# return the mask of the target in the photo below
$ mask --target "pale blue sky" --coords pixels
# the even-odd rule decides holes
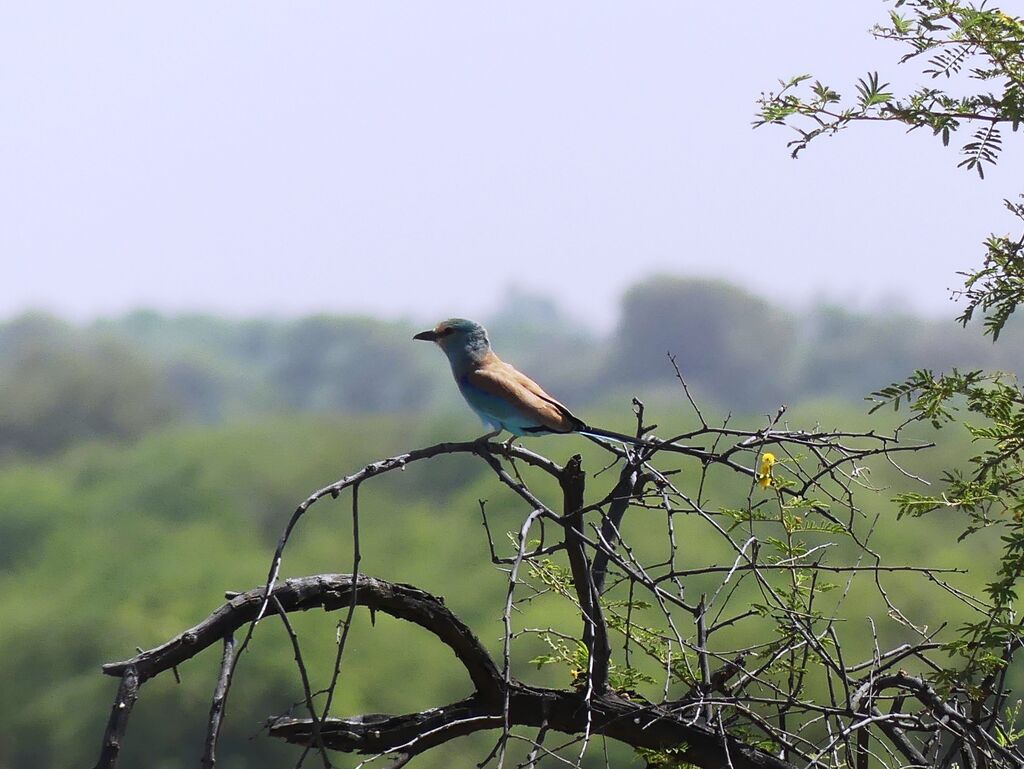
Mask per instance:
[[[866,33],[890,6],[881,2],[684,3],[680,2],[386,3],[177,2],[171,3],[6,2],[0,10],[0,254],[3,263],[0,318],[36,306],[81,319],[147,306],[169,311],[208,310],[236,315],[365,312],[421,319],[486,313],[510,284],[552,295],[574,314],[602,327],[612,323],[623,287],[655,271],[728,277],[779,301],[805,306],[819,296],[868,308],[896,298],[900,307],[950,313],[945,290],[980,254],[979,242],[990,229],[1011,227],[999,201],[1017,194],[1024,167],[1011,139],[1003,164],[984,183],[955,168],[957,155],[925,134],[906,136],[895,126],[866,127],[814,146],[799,162],[788,159],[785,129],[750,129],[756,95],[781,77],[808,71],[843,86],[873,64],[892,70],[899,51]]]

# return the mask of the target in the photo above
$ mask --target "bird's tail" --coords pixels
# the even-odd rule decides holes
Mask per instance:
[[[627,443],[635,446],[654,447],[659,445],[659,443],[630,436],[626,434],[600,428],[584,425],[575,431],[587,437],[596,438],[604,438]]]
[[[585,424],[574,431],[588,438],[599,445],[603,443],[602,439],[607,439],[627,443],[634,446],[659,449],[694,456],[701,456],[705,448],[701,446],[692,446],[654,439],[643,439],[614,431],[593,427]]]

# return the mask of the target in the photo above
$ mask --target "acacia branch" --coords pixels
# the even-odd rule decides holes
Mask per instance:
[[[920,732],[930,729],[963,741],[981,763],[991,755],[1007,763],[1017,752],[998,747],[979,725],[992,711],[981,709],[969,717],[954,697],[947,705],[909,679],[880,675],[909,655],[931,664],[921,653],[936,646],[931,642],[879,652],[867,663],[847,667],[831,620],[813,602],[819,573],[879,574],[887,571],[917,573],[934,580],[938,570],[911,566],[824,565],[821,560],[831,541],[800,549],[790,534],[805,529],[799,517],[773,559],[758,558],[758,542],[772,543],[772,529],[792,523],[768,513],[800,497],[799,487],[818,489],[826,502],[801,501],[874,556],[852,529],[857,509],[851,495],[857,474],[838,469],[901,450],[917,451],[925,446],[897,446],[893,437],[867,433],[778,430],[780,412],[767,428],[752,431],[703,426],[689,435],[714,438],[710,451],[657,440],[613,454],[622,464],[616,486],[603,500],[587,504],[584,468],[578,455],[562,466],[517,446],[482,442],[437,444],[376,462],[311,494],[292,514],[278,544],[266,585],[229,598],[206,619],[158,647],[104,667],[105,674],[123,677],[118,701],[130,708],[140,684],[223,640],[226,645],[211,710],[203,766],[212,767],[217,734],[238,659],[262,615],[287,613],[307,610],[348,611],[329,687],[313,693],[295,635],[289,628],[310,718],[277,718],[268,723],[269,734],[319,751],[328,766],[326,750],[401,755],[396,766],[435,746],[476,731],[502,730],[495,750],[500,764],[514,728],[537,728],[572,735],[560,749],[579,744],[581,762],[593,737],[604,736],[637,748],[671,752],[672,759],[709,769],[793,769],[797,757],[815,764],[845,748],[850,767],[881,750],[913,762],[931,750],[917,744]],[[499,668],[469,628],[436,597],[414,587],[359,575],[358,493],[362,482],[419,460],[455,453],[475,454],[532,511],[521,528],[515,558],[500,558],[487,527],[491,560],[512,565],[505,609],[504,666]],[[451,648],[472,681],[471,697],[417,713],[328,718],[354,607],[364,606],[419,625]],[[559,635],[553,659],[573,664],[573,688],[535,688],[518,681],[511,666],[512,612],[548,591],[576,600],[582,615],[582,631],[566,637],[551,629],[523,631]],[[277,582],[283,551],[296,524],[316,501],[352,489],[353,574],[327,574]],[[744,463],[770,444],[787,457],[773,495],[760,500],[748,492],[745,511],[706,509],[702,494],[708,469],[719,465],[756,479],[755,469]],[[677,562],[673,515],[691,512],[737,554],[732,566]],[[650,563],[621,536],[620,523],[628,507],[666,511],[670,551],[667,559]],[[629,661],[632,647],[665,669],[663,701],[657,706],[631,690],[633,677],[646,675]],[[511,469],[500,459],[520,460],[560,482],[561,510],[529,487],[513,461]],[[520,566],[545,569],[545,554],[565,551],[569,572],[556,565],[536,579],[547,587],[515,601]],[[650,461],[659,453],[689,455],[685,478],[698,486],[695,497],[684,492]],[[617,599],[601,599],[602,581],[609,565],[619,568],[630,585],[624,618]],[[901,690],[926,706],[911,714],[881,713],[882,688]],[[610,633],[626,634],[625,668],[616,665],[618,692],[609,687]],[[751,641],[738,650],[711,641],[717,630],[743,622]],[[530,526],[534,520],[556,523],[562,542],[528,546]],[[805,693],[804,678],[812,676],[812,659],[821,666],[830,694],[825,702]],[[114,711],[104,744],[116,758],[127,712]],[[729,602],[743,581],[757,591],[760,603],[737,613]],[[675,606],[692,615],[695,628],[688,634],[677,627]],[[797,574],[811,575],[805,600],[791,590]],[[579,676],[575,653],[581,641],[589,657],[585,676]],[[660,624],[649,627],[633,611],[661,611]],[[821,722],[829,733],[823,753],[811,738]],[[712,597],[693,606],[683,600],[687,588]],[[851,514],[844,523],[827,510],[832,501]],[[698,581],[722,574],[719,586],[705,589]],[[794,453],[805,453],[815,466],[803,470]],[[646,591],[657,606],[634,599],[634,590]],[[248,625],[242,643],[231,645],[232,633]],[[638,436],[655,427],[644,428],[642,406],[638,411]],[[601,527],[585,519],[596,511],[604,514]],[[767,739],[760,748],[748,741],[750,732]],[[758,667],[744,669],[744,655],[756,657]],[[680,684],[691,691],[681,699],[670,687]],[[766,610],[773,624],[753,628]],[[868,667],[869,678],[854,680],[853,674]],[[833,530],[810,522],[807,532]],[[326,693],[326,702],[314,708],[313,698]],[[739,541],[732,532],[740,525],[747,529]],[[824,483],[838,484],[840,496],[825,488]]]

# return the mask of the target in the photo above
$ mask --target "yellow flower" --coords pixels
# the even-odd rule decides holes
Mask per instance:
[[[773,483],[772,468],[776,461],[776,457],[771,452],[764,452],[761,457],[760,469],[756,477],[758,483],[762,489],[766,489]]]

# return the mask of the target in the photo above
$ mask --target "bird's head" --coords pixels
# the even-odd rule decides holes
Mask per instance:
[[[453,318],[439,322],[434,329],[421,332],[415,335],[413,339],[435,342],[453,362],[464,359],[479,360],[490,351],[490,344],[485,328],[476,322],[460,318]]]

